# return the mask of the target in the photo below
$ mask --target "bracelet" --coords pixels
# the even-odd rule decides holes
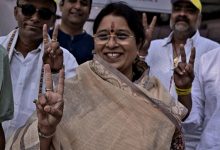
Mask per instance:
[[[56,132],[51,133],[53,134],[47,135],[46,135],[42,133],[38,130],[38,133],[39,137],[46,138],[47,139],[52,138],[55,134]]]
[[[191,87],[187,89],[182,89],[175,86],[175,87],[177,94],[177,95],[184,96],[189,95],[191,92],[192,87]]]

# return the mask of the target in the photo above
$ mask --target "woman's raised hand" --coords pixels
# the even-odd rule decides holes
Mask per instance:
[[[45,80],[46,92],[45,94],[41,94],[40,93],[39,98],[36,102],[37,113],[38,119],[38,124],[39,132],[43,134],[44,135],[49,135],[53,134],[56,130],[56,126],[58,125],[61,120],[63,112],[64,101],[63,101],[64,81],[64,68],[62,68],[59,72],[59,79],[57,87],[54,90],[53,86],[52,77],[50,66],[49,64],[45,64],[44,66]]]

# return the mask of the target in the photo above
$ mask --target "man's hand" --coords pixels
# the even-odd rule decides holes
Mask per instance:
[[[148,49],[150,46],[150,45],[152,38],[153,32],[156,24],[157,18],[158,17],[154,16],[149,26],[147,22],[147,17],[145,13],[143,13],[142,16],[142,22],[145,32],[145,41],[141,48],[139,50],[139,56],[147,56],[148,50]]]
[[[59,42],[57,42],[58,30],[58,25],[56,25],[52,35],[52,38],[50,42],[49,38],[50,40],[48,33],[47,27],[46,23],[43,27],[43,35],[44,51],[43,60],[44,64],[49,64],[51,69],[52,73],[58,73],[59,71],[63,66],[63,51],[60,49]]]
[[[174,70],[174,81],[177,88],[185,89],[190,88],[191,88],[193,80],[194,80],[194,69],[195,53],[195,48],[193,48],[191,49],[191,53],[190,58],[188,64],[186,61],[186,56],[184,47],[181,43],[180,48],[181,59],[182,61],[178,63],[178,64]]]

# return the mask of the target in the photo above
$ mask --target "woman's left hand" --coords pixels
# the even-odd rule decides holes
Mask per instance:
[[[64,101],[63,101],[64,81],[64,69],[62,68],[59,72],[59,79],[58,83],[57,88],[54,89],[53,87],[52,76],[51,72],[50,67],[47,63],[45,66],[44,64],[45,80],[46,92],[45,94],[41,94],[40,93],[39,98],[36,102],[37,113],[38,119],[38,125],[39,131],[45,135],[49,135],[55,132],[56,131],[56,127],[59,123],[61,120],[63,112]]]
[[[190,58],[188,63],[187,64],[185,51],[184,47],[185,46],[181,44],[180,46],[181,62],[180,61],[176,67],[175,65],[174,72],[174,80],[176,87],[182,89],[186,89],[191,88],[193,80],[194,80],[194,68],[195,54],[196,52],[194,47],[191,49],[191,53]]]
[[[145,32],[145,39],[144,43],[140,49],[139,50],[139,56],[146,56],[148,52],[148,47],[149,49],[152,38],[153,32],[156,24],[157,18],[158,17],[154,16],[150,24],[151,25],[148,25],[147,20],[147,18],[146,13],[143,13],[142,16],[142,22]]]

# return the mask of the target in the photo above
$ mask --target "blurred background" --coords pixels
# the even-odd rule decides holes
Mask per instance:
[[[149,23],[154,15],[158,17],[157,25],[153,37],[154,39],[163,38],[167,36],[170,32],[169,23],[171,8],[170,0],[93,0],[92,10],[89,18],[87,22],[84,27],[88,33],[92,34],[92,29],[93,21],[97,14],[102,8],[106,4],[110,2],[123,1],[127,3],[139,12],[141,17],[141,12],[146,12],[148,17]],[[203,6],[202,15],[202,23],[200,27],[200,32],[203,36],[211,39],[220,43],[220,0],[201,0]],[[16,0],[0,0],[0,36],[5,35],[9,32],[16,27],[16,22],[14,18],[13,11],[14,7],[16,3]],[[57,14],[59,17],[60,13],[58,8]],[[57,23],[59,23],[59,19],[57,19]]]

